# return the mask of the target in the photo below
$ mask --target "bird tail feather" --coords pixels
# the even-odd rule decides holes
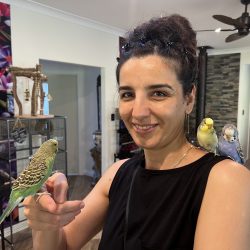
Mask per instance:
[[[0,224],[2,224],[2,223],[6,217],[10,215],[10,214],[14,209],[22,200],[24,198],[20,197],[15,201],[13,201],[9,203],[7,207],[4,211],[0,218]]]

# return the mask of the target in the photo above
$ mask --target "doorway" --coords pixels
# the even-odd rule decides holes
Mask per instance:
[[[40,60],[40,64],[42,65],[42,71],[48,78],[48,91],[52,98],[52,99],[49,103],[49,113],[55,115],[67,116],[67,140],[68,162],[67,161],[69,175],[84,175],[93,176],[93,166],[95,164],[90,151],[95,145],[92,134],[101,129],[100,121],[98,111],[100,112],[100,104],[101,92],[97,93],[97,81],[98,77],[101,73],[101,68],[67,63],[44,60]]]

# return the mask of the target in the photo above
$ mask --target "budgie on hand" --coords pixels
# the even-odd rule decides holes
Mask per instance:
[[[13,183],[11,192],[7,208],[4,211],[0,218],[0,225],[4,220],[22,200],[26,197],[30,195],[35,195],[41,188],[44,183],[48,178],[51,175],[54,162],[58,148],[58,143],[56,139],[51,139],[44,142],[33,156],[29,164],[22,172],[19,176]]]
[[[245,161],[243,153],[239,140],[238,135],[238,131],[236,127],[232,124],[227,124],[223,127],[222,132],[219,138],[218,149],[218,153],[221,155],[228,156],[238,163],[243,164],[245,163]]]
[[[213,120],[210,118],[204,118],[199,126],[197,130],[197,139],[200,146],[209,152],[215,153],[216,154],[218,143],[218,138],[215,130],[213,126],[214,124]]]

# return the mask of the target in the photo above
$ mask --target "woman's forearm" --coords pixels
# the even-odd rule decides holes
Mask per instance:
[[[63,229],[59,229],[61,230],[49,231],[40,231],[32,230],[33,244],[33,249],[36,250],[45,250],[43,249],[50,250],[65,250],[67,249],[66,242]]]

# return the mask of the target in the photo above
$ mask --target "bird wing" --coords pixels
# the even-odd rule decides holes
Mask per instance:
[[[238,140],[237,139],[237,144],[236,148],[240,158],[242,162],[243,165],[245,162],[244,154],[241,146]]]
[[[31,167],[30,165],[25,169],[23,171],[13,184],[13,190],[18,189],[26,188],[31,187],[38,183],[45,177],[46,169],[47,169],[45,163],[46,162],[39,162],[38,164]]]

